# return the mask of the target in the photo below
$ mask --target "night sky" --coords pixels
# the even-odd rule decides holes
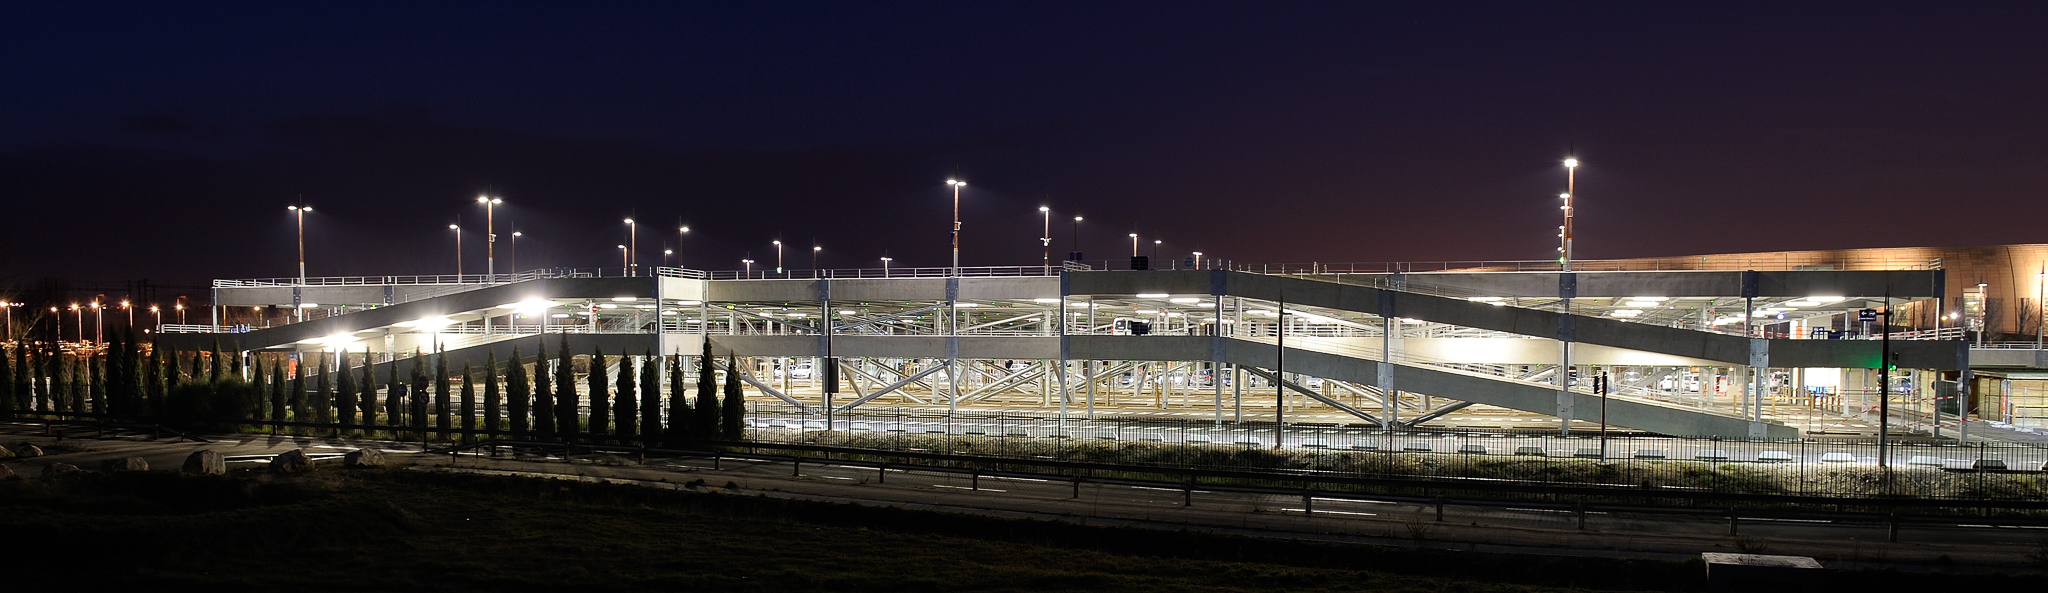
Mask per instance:
[[[962,197],[964,265],[1037,265],[1042,204],[1052,207],[1055,260],[1071,247],[1071,217],[1084,214],[1080,244],[1089,259],[1127,256],[1133,231],[1177,259],[1192,249],[1239,262],[1352,262],[1553,258],[1566,154],[1580,157],[1578,256],[1587,259],[1764,250],[2040,242],[2048,178],[2048,10],[2041,3],[1796,3],[1050,3],[118,3],[22,2],[0,9],[0,224],[9,244],[0,275],[19,284],[50,279],[200,283],[211,278],[294,276],[292,202],[313,204],[306,231],[310,275],[454,273],[453,222],[464,224],[464,272],[484,269],[480,192],[503,197],[498,233],[521,229],[517,267],[616,267],[627,215],[640,219],[643,264],[676,247],[688,268],[737,269],[743,256],[772,263],[774,238],[790,244],[789,267],[808,268],[811,244],[823,245],[822,268],[946,265],[952,175],[971,183]],[[694,230],[678,247],[677,222]]]

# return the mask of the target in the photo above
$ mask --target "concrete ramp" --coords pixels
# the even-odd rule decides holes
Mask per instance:
[[[1085,359],[1180,361],[1212,360],[1271,369],[1278,363],[1278,349],[1272,344],[1230,338],[1159,336],[1070,336],[1068,348],[1070,358]],[[1559,414],[1559,399],[1556,387],[1426,367],[1397,364],[1392,365],[1396,389],[1547,415]],[[1673,436],[1694,437],[1750,438],[1753,423],[1741,418],[1697,409],[1612,396],[1608,397],[1608,424]],[[1362,384],[1377,383],[1380,362],[1348,355],[1291,347],[1286,349],[1285,371]],[[1572,392],[1570,405],[1579,419],[1597,416],[1601,398],[1591,394]],[[1762,423],[1764,438],[1797,438],[1798,430],[1781,424]]]

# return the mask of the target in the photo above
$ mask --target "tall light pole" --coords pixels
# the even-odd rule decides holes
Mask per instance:
[[[185,312],[185,306],[180,302],[174,305],[177,313],[180,325],[184,325],[186,321]]]
[[[149,311],[155,316],[155,322],[154,333],[161,333],[162,319],[161,311],[159,306],[153,304],[149,307]]]
[[[889,276],[890,263],[893,261],[893,258],[887,257],[881,257],[880,259],[884,268],[884,276],[885,278]]]
[[[812,252],[812,270],[818,270],[818,257],[822,250],[822,247],[814,245]]]
[[[1573,249],[1575,178],[1575,172],[1579,162],[1574,158],[1568,158],[1563,161],[1568,173],[1567,192],[1560,196],[1564,201],[1562,208],[1564,215],[1564,223],[1561,234],[1560,259],[1562,271],[1571,271],[1571,262],[1574,254]]]
[[[773,240],[772,243],[776,251],[776,260],[775,273],[780,274],[784,271],[783,260],[783,255],[782,242],[778,240]]]
[[[960,269],[959,260],[960,247],[959,242],[961,227],[959,212],[959,197],[960,189],[966,186],[965,182],[949,178],[946,183],[953,188],[953,216],[952,239],[952,275],[958,277]]]
[[[104,345],[103,316],[103,306],[96,298],[90,305],[95,315],[95,339],[94,341],[96,345]]]
[[[1196,269],[1200,269],[1202,265],[1202,260],[1203,252],[1197,251],[1190,252],[1194,258],[1194,266]]]
[[[633,218],[625,218],[623,222],[629,226],[629,241],[627,244],[628,259],[627,260],[628,276],[637,276],[637,224]]]
[[[1050,215],[1049,206],[1040,206],[1039,211],[1044,215],[1044,226],[1042,238],[1042,244],[1043,250],[1042,257],[1042,261],[1045,271],[1049,273],[1050,267],[1049,259],[1050,239],[1049,229],[1050,227]]]
[[[745,267],[745,273],[747,278],[751,278],[751,266],[754,260],[748,259],[743,259],[742,262]]]
[[[1138,236],[1135,232],[1128,235],[1132,241],[1132,257],[1136,257],[1139,255],[1138,250]]]
[[[457,261],[457,284],[461,283],[462,270],[461,241],[461,229],[458,224],[451,224],[447,227],[455,232],[455,250]]]
[[[77,330],[78,342],[82,343],[86,341],[83,338],[83,324],[82,319],[83,311],[78,304],[74,303],[69,305],[69,309],[74,312],[77,319]]]
[[[288,206],[288,210],[295,213],[297,221],[297,242],[299,258],[299,285],[305,285],[306,281],[305,250],[303,238],[303,217],[305,213],[312,211],[311,206],[301,204]]]
[[[678,248],[679,250],[683,239],[686,239],[688,234],[690,231],[689,227],[685,225],[679,225],[679,239]],[[680,256],[678,256],[677,263],[677,267],[684,267],[680,260]]]
[[[671,249],[664,249],[663,252],[664,257],[663,262],[664,267],[670,266],[669,259],[675,252]]]
[[[132,333],[133,321],[133,316],[134,310],[129,301],[124,299],[120,303],[120,308],[126,311],[128,319],[127,320],[127,327]]]
[[[12,324],[12,310],[20,305],[9,302],[0,302],[0,308],[5,310],[6,319],[5,338],[7,342],[12,342],[12,336],[11,332]]]
[[[1158,253],[1160,245],[1164,241],[1155,239],[1154,243],[1154,247],[1152,251],[1151,258],[1156,265],[1158,258]]]
[[[1073,228],[1072,251],[1077,253],[1080,251],[1078,243],[1079,239],[1079,225],[1083,220],[1083,216],[1075,216],[1073,220]]]
[[[622,272],[629,275],[631,274],[630,256],[628,247],[622,244],[617,246],[621,253],[622,261]]]
[[[485,205],[487,214],[486,234],[487,238],[487,275],[486,284],[495,283],[494,246],[495,241],[494,222],[494,206],[502,203],[502,199],[480,195],[477,199],[478,203]]]
[[[517,273],[516,262],[516,239],[524,235],[521,231],[514,230],[510,234],[510,238],[508,242],[508,269],[515,274]],[[516,225],[507,224],[512,228],[516,230]]]

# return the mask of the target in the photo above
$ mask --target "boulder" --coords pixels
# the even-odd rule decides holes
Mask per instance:
[[[39,457],[43,455],[43,451],[37,446],[27,444],[23,444],[13,452],[15,455],[22,458],[26,458]]]
[[[273,473],[300,473],[311,472],[314,468],[313,462],[301,449],[295,449],[272,457],[268,467],[269,471]]]
[[[189,455],[184,462],[181,471],[188,474],[203,475],[224,475],[226,471],[225,458],[220,454],[211,450],[200,450]]]
[[[0,446],[0,459],[6,459],[15,457],[15,454],[10,450],[4,446]]]
[[[386,462],[384,454],[380,450],[364,448],[345,454],[342,459],[342,467],[353,468],[376,468],[383,467]]]
[[[14,479],[16,475],[10,467],[4,465],[0,465],[0,480]]]
[[[149,464],[142,457],[127,457],[127,458],[107,460],[102,462],[102,470],[110,473],[126,471],[149,471]]]
[[[43,467],[41,474],[43,478],[48,478],[70,474],[76,474],[83,473],[83,470],[74,465],[65,463],[53,463]]]

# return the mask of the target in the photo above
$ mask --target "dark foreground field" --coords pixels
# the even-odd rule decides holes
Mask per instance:
[[[1559,589],[1697,589],[1701,568],[1695,563],[1503,556],[1417,551],[1010,520],[619,486],[394,470],[347,472],[326,471],[294,478],[243,472],[222,478],[186,477],[164,472],[83,475],[60,480],[0,481],[0,527],[12,591],[127,584],[186,589],[213,584],[233,588],[340,590],[581,590],[632,589],[731,591],[1030,591],[1063,590],[1150,591],[1534,591]],[[1900,584],[1899,575],[1868,574],[1848,580]]]

